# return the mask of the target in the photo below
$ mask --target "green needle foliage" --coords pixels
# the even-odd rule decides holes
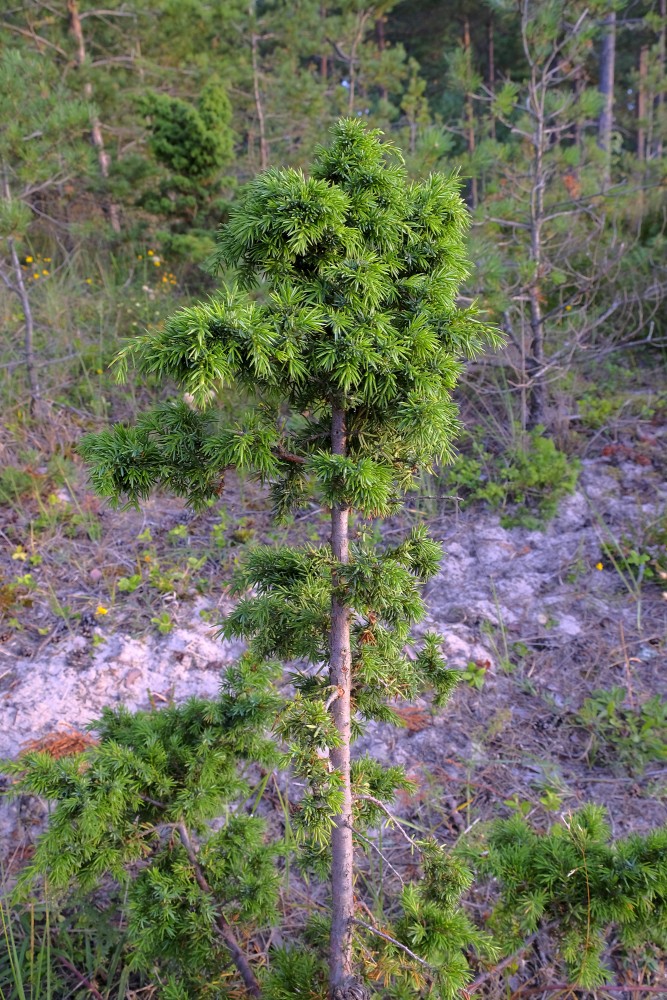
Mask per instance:
[[[444,704],[459,676],[442,661],[437,634],[422,637],[412,658],[404,652],[413,627],[425,614],[421,585],[438,571],[441,550],[420,527],[395,546],[377,547],[363,521],[395,513],[431,462],[450,458],[458,425],[452,394],[464,361],[500,340],[472,309],[457,308],[457,291],[469,268],[465,247],[468,218],[455,176],[408,182],[399,153],[357,119],[337,123],[330,147],[319,149],[309,177],[297,170],[267,170],[249,185],[219,237],[211,269],[234,269],[237,281],[206,302],[178,311],[159,331],[136,338],[118,356],[121,375],[132,360],[142,375],[177,385],[181,398],[158,405],[130,427],[118,426],[86,438],[83,448],[96,490],[115,504],[137,504],[158,487],[185,498],[195,509],[219,494],[227,467],[233,467],[270,483],[277,517],[316,499],[332,513],[332,544],[301,549],[282,546],[252,548],[233,583],[239,601],[220,633],[246,639],[254,663],[276,658],[296,663],[291,692],[272,728],[301,791],[290,822],[302,872],[330,881],[331,910],[328,991],[333,1000],[370,997],[373,984],[385,983],[390,994],[454,997],[470,976],[465,949],[488,947],[458,907],[469,875],[435,843],[421,844],[425,874],[388,909],[384,931],[363,925],[355,918],[354,852],[357,835],[383,818],[384,802],[409,784],[402,770],[367,759],[350,762],[350,745],[370,720],[399,723],[393,703],[431,689],[436,706]],[[205,838],[196,861],[188,833],[139,873],[133,895],[138,957],[145,961],[167,941],[189,967],[200,963],[202,980],[216,964],[213,939],[225,945],[251,996],[298,996],[299,982],[326,995],[327,982],[311,983],[322,954],[282,955],[263,984],[226,935],[232,915],[239,921],[269,919],[269,890],[250,906],[248,867],[260,871],[261,837],[253,819],[236,812],[221,832],[206,838],[200,822],[213,814],[214,801],[229,802],[240,796],[231,756],[203,764],[194,802],[184,789],[172,809],[172,786],[153,774],[154,759],[125,763],[134,746],[126,729],[120,740],[99,745],[119,757],[117,784],[97,784],[96,771],[69,765],[62,780],[82,784],[74,798],[87,826],[98,824],[99,838],[62,859],[54,848],[38,855],[37,866],[84,878],[119,869],[142,855],[146,842],[145,823],[172,822]],[[237,739],[256,728],[257,760],[267,760],[256,718],[242,731],[231,708],[220,724]],[[217,405],[230,385],[244,394],[248,405],[232,422]],[[105,840],[93,805],[107,794],[106,822],[127,818],[116,839]],[[153,730],[157,716],[102,720],[103,732],[135,726]],[[43,793],[63,798],[57,781]]]
[[[279,878],[275,862],[281,844],[267,841],[264,821],[242,809],[251,789],[243,771],[248,762],[270,769],[278,762],[275,744],[264,735],[280,704],[272,683],[281,668],[246,657],[227,673],[219,699],[210,702],[192,699],[182,706],[147,712],[108,709],[93,727],[99,740],[83,753],[57,760],[44,750],[27,753],[17,761],[2,762],[4,771],[17,777],[12,791],[40,796],[57,803],[48,828],[18,886],[22,894],[40,874],[48,880],[50,899],[63,894],[74,883],[87,892],[112,879],[127,891],[129,939],[133,942],[132,967],[151,973],[158,961],[161,979],[169,985],[164,997],[220,996],[211,986],[218,981],[236,941],[231,926],[242,922],[245,934],[275,921]],[[213,833],[207,822],[224,813],[225,825]]]
[[[611,978],[603,960],[612,930],[620,944],[627,948],[647,945],[663,952],[667,944],[667,828],[656,829],[645,836],[634,835],[613,842],[603,807],[587,805],[543,834],[536,832],[520,817],[494,823],[485,839],[465,848],[457,848],[457,854],[473,865],[478,879],[493,879],[499,896],[490,923],[504,951],[512,952],[537,930],[546,927],[555,940],[571,981],[591,990],[601,986]]]
[[[233,160],[234,133],[231,127],[232,109],[225,87],[213,76],[203,88],[196,107],[180,98],[154,92],[143,94],[137,103],[140,111],[148,118],[150,136],[149,147],[158,164],[165,169],[163,173],[151,171],[149,188],[140,199],[140,205],[158,216],[179,217],[193,226],[202,210],[208,209],[219,190],[222,172]]]

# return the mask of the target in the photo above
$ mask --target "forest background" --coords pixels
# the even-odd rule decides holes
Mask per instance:
[[[508,336],[507,349],[491,361],[507,424],[546,425],[555,433],[566,433],[585,387],[576,378],[602,360],[623,363],[617,349],[662,344],[661,312],[666,286],[664,244],[665,2],[417,3],[219,2],[118,3],[99,8],[71,2],[6,4],[2,19],[2,230],[3,390],[10,408],[44,398],[100,415],[126,405],[108,385],[107,365],[121,338],[158,321],[177,303],[216,287],[202,268],[215,233],[242,186],[268,165],[302,166],[339,115],[360,115],[405,151],[409,174],[416,177],[435,170],[460,169],[473,218],[472,247],[476,267],[464,290]]]
[[[340,116],[360,117],[403,150],[409,177],[459,170],[471,219],[470,246],[475,268],[464,284],[461,305],[474,302],[505,335],[505,347],[468,365],[458,395],[464,426],[455,463],[426,477],[414,506],[420,517],[471,516],[487,507],[500,511],[505,527],[544,528],[588,461],[633,465],[664,480],[666,297],[667,0],[482,0],[391,2],[140,0],[97,5],[77,0],[4,0],[0,14],[0,390],[3,412],[0,459],[2,643],[13,661],[55,650],[63,637],[84,634],[92,652],[104,627],[169,636],[180,620],[179,602],[210,593],[248,542],[267,538],[269,502],[241,479],[193,534],[180,508],[165,506],[165,531],[108,515],[91,494],[77,449],[82,433],[128,419],[166,394],[156,381],[117,385],[109,365],[126,337],[159,327],[174,310],[214,292],[219,284],[205,264],[232,206],[256,174],[270,166],[305,166]],[[626,754],[622,783],[667,749],[664,702],[638,709],[656,690],[634,678],[633,665],[648,648],[656,672],[665,643],[654,613],[667,563],[665,511],[652,497],[637,525],[605,527],[606,512],[590,512],[600,563],[632,606],[634,631],[621,632],[622,689],[588,704],[585,756],[606,746],[608,757]],[[488,640],[509,674],[527,672],[540,646],[508,639],[501,616]],[[535,806],[546,826],[563,802],[563,789],[550,782],[524,798],[508,791],[501,810],[525,815]],[[490,674],[488,660],[472,655],[466,663],[466,682],[477,699]],[[440,788],[455,834],[476,817],[456,803]],[[106,565],[107,544],[125,530],[129,558]],[[15,673],[0,666],[0,683],[10,698]],[[421,708],[406,717],[410,731],[420,731]]]

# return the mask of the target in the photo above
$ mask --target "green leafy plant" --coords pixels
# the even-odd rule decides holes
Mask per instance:
[[[151,623],[155,625],[159,633],[163,635],[169,634],[174,629],[174,623],[169,613],[167,612],[163,612],[158,616],[151,617]]]
[[[0,470],[0,504],[15,504],[25,497],[39,495],[41,486],[43,489],[44,478],[36,475],[25,469],[11,465],[7,465]]]
[[[127,577],[120,577],[117,582],[117,589],[122,593],[132,593],[140,587],[143,581],[142,573],[137,573]]]
[[[624,534],[618,539],[605,540],[601,546],[603,558],[609,560],[620,574],[637,581],[638,587],[643,582],[658,582],[667,580],[667,519],[663,516],[645,525],[633,536]]]
[[[197,556],[190,555],[183,560],[173,563],[156,557],[150,562],[149,581],[154,588],[161,593],[175,593],[182,596],[195,592],[201,592],[207,588],[207,581],[198,574],[207,562],[207,555]]]
[[[496,455],[484,450],[477,442],[473,443],[472,453],[458,456],[444,474],[444,484],[448,490],[461,494],[464,505],[482,501],[488,503],[492,508],[504,511],[501,522],[505,526],[520,525],[528,527],[538,527],[556,514],[560,501],[575,490],[579,469],[578,462],[558,450],[552,439],[544,436],[544,428],[538,427],[527,436],[526,446],[514,445]]]
[[[472,687],[478,690],[483,688],[486,678],[487,666],[471,660],[462,671],[462,679]]]
[[[614,687],[608,690],[597,690],[585,702],[575,717],[575,723],[590,732],[589,746],[587,751],[589,762],[601,762],[607,764],[619,763],[633,772],[641,772],[650,761],[667,759],[667,703],[657,694],[637,706],[629,704],[627,688],[623,687]]]

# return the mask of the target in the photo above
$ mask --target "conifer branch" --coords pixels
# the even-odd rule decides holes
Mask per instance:
[[[604,984],[598,988],[602,991],[611,992],[644,993],[659,994],[661,997],[665,997],[665,988],[640,985],[612,985]],[[575,984],[560,983],[547,986],[543,986],[532,988],[521,988],[521,994],[525,995],[542,994],[554,992],[566,992],[570,996],[574,990],[581,988]]]
[[[307,461],[305,457],[296,455],[285,450],[279,445],[274,447],[273,451],[280,460],[294,464],[305,465]]]
[[[262,996],[260,985],[245,955],[237,941],[230,925],[222,913],[218,913],[216,920],[216,925],[218,933],[230,954],[235,965],[250,995],[257,998]],[[181,841],[194,870],[196,881],[204,893],[215,899],[215,894],[206,879],[189,836],[187,829],[183,823],[178,823],[176,827]]]
[[[331,693],[326,700],[324,704],[325,711],[328,711],[337,699],[341,697],[343,693],[340,688],[335,688]]]
[[[373,841],[360,832],[357,828],[353,828],[354,835],[359,838],[376,852],[390,871],[395,875],[402,885],[404,885],[405,881],[398,870],[394,867],[387,857]]]
[[[414,953],[411,949],[395,938],[367,923],[355,917],[353,923],[364,928],[374,935],[397,947],[403,951],[413,960],[429,971],[431,976],[435,977],[435,970],[432,965]]]
[[[532,945],[538,936],[538,931],[524,941],[520,948],[513,952],[487,972],[477,977],[474,981],[464,988],[464,995],[468,999],[491,979],[511,964]]]
[[[396,828],[413,849],[416,846],[415,841],[407,833],[398,819],[392,814],[388,808],[380,799],[368,794],[358,794],[354,797],[359,800],[363,800],[368,801],[375,805],[383,811],[389,820]]]

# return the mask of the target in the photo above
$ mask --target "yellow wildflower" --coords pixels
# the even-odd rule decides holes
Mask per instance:
[[[148,256],[152,256],[154,255],[154,251],[151,249],[150,248],[147,252]]]
[[[598,571],[602,571],[604,568],[603,563],[601,562],[597,562],[599,563],[596,563],[595,567]]]
[[[36,273],[33,273],[33,277],[35,280],[39,279],[40,276],[38,272],[34,272]]]
[[[25,259],[26,263],[32,263],[34,258],[31,256],[26,256]]]
[[[109,613],[109,609],[108,609],[101,604],[97,606],[95,613],[97,615],[103,616]]]

